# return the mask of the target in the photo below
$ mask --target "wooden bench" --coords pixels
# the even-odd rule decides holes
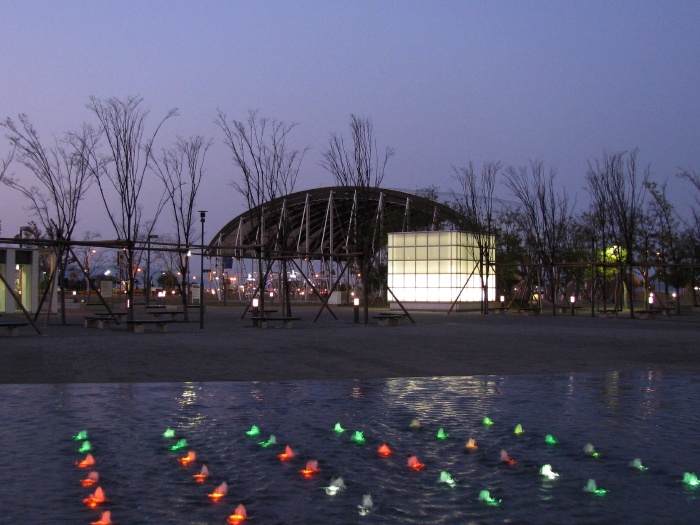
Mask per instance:
[[[127,325],[131,327],[134,333],[144,333],[144,325],[154,325],[154,331],[163,333],[168,332],[168,324],[174,321],[169,320],[152,319],[145,320],[126,320]]]
[[[20,334],[18,328],[26,326],[29,324],[26,322],[0,322],[0,327],[7,328],[7,336],[16,336]]]
[[[302,319],[298,317],[269,317],[255,316],[251,318],[254,322],[258,322],[261,328],[268,328],[267,323],[270,322],[281,322],[283,328],[292,328],[292,322]]]
[[[372,317],[377,320],[377,324],[380,326],[400,326],[406,315],[402,313],[381,313],[376,316]]]

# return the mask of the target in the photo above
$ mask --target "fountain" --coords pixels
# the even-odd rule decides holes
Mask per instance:
[[[228,487],[225,481],[215,488],[213,493],[208,494],[209,498],[216,502],[226,495],[228,491]]]
[[[99,481],[99,474],[95,471],[90,471],[86,478],[79,481],[83,487],[89,487],[95,484]]]
[[[82,460],[76,463],[77,467],[83,468],[95,465],[95,461],[92,455],[91,454],[87,454],[85,458]]]
[[[91,522],[91,525],[110,525],[112,524],[111,515],[111,511],[105,511],[101,513],[101,516],[99,520],[95,522]]]
[[[478,448],[478,447],[475,440],[473,438],[469,438],[465,446],[465,450],[469,452],[473,452],[479,449]]]
[[[279,459],[283,461],[288,460],[294,457],[294,453],[292,449],[287,445],[285,448],[285,452],[281,454],[278,455]]]
[[[636,458],[629,462],[628,466],[632,468],[636,469],[640,471],[644,471],[648,470],[648,467],[644,466],[642,463],[640,458]]]
[[[101,487],[97,487],[94,493],[90,495],[82,501],[87,505],[87,506],[93,508],[102,503],[106,502],[107,500],[104,493],[103,489]]]
[[[274,435],[270,435],[267,441],[263,441],[258,443],[262,447],[266,448],[272,445],[276,444],[276,438]]]
[[[595,451],[594,447],[591,443],[587,443],[583,448],[583,452],[587,455],[594,457],[599,457],[599,453]]]
[[[456,485],[457,481],[453,478],[451,476],[448,472],[444,471],[441,471],[439,479],[439,483],[444,483],[451,487],[457,486]]]
[[[180,439],[176,444],[170,447],[171,452],[172,451],[177,451],[186,448],[188,445],[186,439]]]
[[[379,447],[378,452],[378,454],[384,457],[387,457],[392,454],[392,450],[385,444],[383,444]]]
[[[589,479],[586,485],[583,489],[583,491],[589,493],[601,496],[606,494],[608,491],[605,489],[598,489],[596,483],[593,479]]]
[[[486,503],[487,505],[496,506],[500,504],[501,500],[497,500],[492,497],[491,496],[489,491],[487,490],[482,490],[479,494],[478,501],[480,501]]]
[[[332,496],[336,494],[340,491],[346,489],[342,476],[337,478],[332,478],[329,486],[324,488],[327,494]]]
[[[309,460],[306,464],[305,468],[300,471],[305,477],[309,477],[321,471],[318,467],[318,460]]]
[[[346,430],[341,426],[340,422],[338,422],[335,424],[334,431],[335,432],[339,434],[345,432]]]
[[[363,516],[369,514],[372,510],[374,506],[373,501],[371,495],[367,494],[368,495],[363,495],[361,504],[357,506],[359,507],[359,514]]]
[[[363,444],[367,441],[365,439],[362,431],[355,431],[352,437],[352,441],[353,441],[358,444]]]
[[[425,466],[424,464],[419,462],[418,458],[415,456],[411,456],[408,460],[408,467],[414,470],[419,471]]]
[[[549,445],[553,445],[557,443],[557,441],[552,434],[547,434],[545,437],[545,443],[547,443]]]
[[[92,451],[92,447],[89,441],[88,442],[87,440],[82,443],[80,448],[79,448],[78,452],[83,453],[87,453]]]
[[[518,463],[514,459],[510,458],[505,450],[501,450],[500,457],[500,462],[505,463],[511,466],[515,465]]]
[[[448,438],[449,436],[449,434],[444,431],[443,428],[439,428],[439,429],[436,435],[437,438],[443,440]]]
[[[173,429],[169,428],[167,428],[163,434],[163,437],[168,438],[173,438],[175,437],[175,433]]]
[[[247,513],[245,507],[240,503],[236,508],[234,514],[230,515],[227,519],[227,523],[234,525],[238,525],[242,521],[247,520]]]
[[[88,434],[87,430],[83,430],[79,432],[77,432],[79,433],[71,438],[77,441],[80,441],[88,439]]]
[[[685,472],[683,478],[683,483],[689,486],[694,487],[700,485],[700,481],[698,479],[697,475],[693,474],[695,473]]]
[[[492,419],[491,421],[489,417],[484,417],[482,421],[483,425],[488,426],[494,425],[493,424]]]
[[[177,459],[183,466],[187,466],[188,465],[192,462],[196,461],[196,453],[193,451],[189,451],[186,457],[179,458]]]
[[[517,435],[519,435],[523,433],[524,432],[522,427],[521,424],[517,424],[515,428],[514,429],[514,433]]]
[[[540,475],[544,477],[549,480],[553,480],[560,476],[559,475],[559,474],[553,471],[551,466],[550,464],[546,464],[541,467],[540,471]]]
[[[209,476],[209,472],[207,467],[205,466],[207,465],[202,465],[202,466],[199,473],[198,474],[194,474],[193,477],[198,483],[203,483],[205,479]]]

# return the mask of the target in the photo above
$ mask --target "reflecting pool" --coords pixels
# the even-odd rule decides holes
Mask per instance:
[[[637,373],[456,377],[354,381],[119,384],[0,385],[0,523],[94,523],[108,510],[113,524],[224,524],[242,503],[247,512],[246,524],[469,523],[689,523],[700,506],[700,487],[683,482],[685,472],[700,474],[700,453],[698,446],[700,379],[692,374],[643,372]],[[90,507],[84,501],[99,487],[107,500]],[[96,465],[84,468],[75,465],[87,456],[86,440]],[[89,488],[81,485],[91,471],[97,472],[98,482]],[[225,482],[228,490],[222,498],[208,497]],[[424,466],[418,470],[407,465],[412,455]],[[307,474],[300,472],[315,460],[318,471]],[[206,465],[209,477],[195,478]],[[184,439],[186,446],[171,450]],[[359,431],[364,440],[353,439]]]

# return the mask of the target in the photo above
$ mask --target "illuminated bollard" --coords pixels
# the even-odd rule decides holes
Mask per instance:
[[[355,324],[359,324],[359,310],[360,312],[359,305],[359,298],[354,298],[353,303],[354,307],[354,322]]]
[[[259,299],[257,298],[253,298],[252,302],[253,324],[254,328],[259,326],[259,322],[257,318],[259,315]]]

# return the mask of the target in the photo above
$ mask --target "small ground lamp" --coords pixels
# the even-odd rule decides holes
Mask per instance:
[[[257,317],[259,316],[259,299],[256,297],[252,299],[252,304],[253,322],[253,326],[257,327],[258,325],[258,321]]]
[[[575,315],[575,303],[576,299],[575,295],[572,295],[570,298],[570,304],[571,310],[570,315],[573,316]]]
[[[359,323],[359,310],[360,300],[357,296],[353,299],[354,313],[354,323],[357,324]]]

